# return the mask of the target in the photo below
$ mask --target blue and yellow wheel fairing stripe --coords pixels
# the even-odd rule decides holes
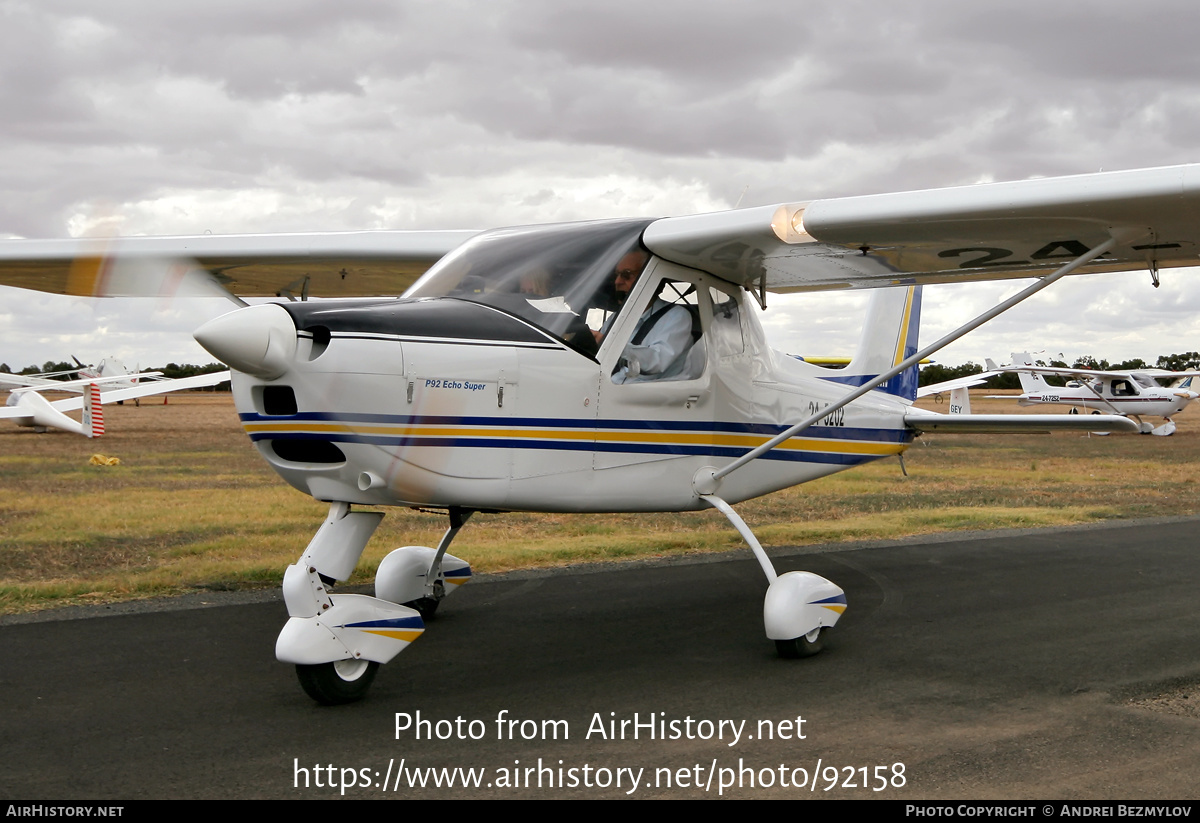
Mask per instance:
[[[402,618],[387,618],[357,622],[345,624],[338,628],[351,628],[368,633],[406,641],[412,643],[426,630],[423,621],[420,617],[404,617]]]
[[[815,605],[824,607],[840,615],[847,609],[847,600],[845,594],[840,594],[819,600],[810,601],[809,605]]]

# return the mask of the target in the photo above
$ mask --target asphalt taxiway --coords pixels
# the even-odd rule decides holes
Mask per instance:
[[[805,661],[780,660],[761,630],[764,579],[749,553],[480,578],[453,595],[419,641],[381,671],[367,700],[345,707],[319,708],[302,693],[290,668],[273,660],[273,643],[287,613],[279,600],[186,609],[207,595],[80,620],[78,610],[0,622],[1,797],[15,799],[505,797],[843,797],[1003,799],[1197,798],[1200,794],[1200,518],[1178,518],[1067,529],[995,532],[773,552],[780,570],[803,568],[827,576],[845,588],[850,606],[823,653]],[[397,732],[397,716],[417,719],[429,724]]]

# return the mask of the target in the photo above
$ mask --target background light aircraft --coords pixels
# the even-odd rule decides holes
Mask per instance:
[[[231,379],[229,370],[177,379],[163,378],[161,372],[130,372],[115,358],[107,358],[98,364],[58,374],[79,373],[80,377],[73,380],[57,380],[48,375],[16,375],[0,373],[0,385],[12,386],[6,405],[0,409],[0,419],[11,419],[19,425],[43,432],[53,428],[94,438],[105,432],[101,405],[184,390],[218,385]],[[53,401],[41,396],[43,391],[73,392],[80,396]],[[83,409],[82,421],[75,421],[64,412]]]
[[[143,380],[151,380],[161,378],[162,372],[141,372],[129,370],[121,361],[114,357],[102,359],[98,364],[92,365],[85,364],[73,357],[77,365],[75,369],[26,375],[0,373],[0,388],[18,387],[51,390],[70,390],[70,384],[61,378],[68,376],[77,376],[79,380],[71,381],[71,384],[90,381],[105,384],[109,389],[122,388],[131,388]]]
[[[446,550],[472,515],[504,511],[637,512],[719,509],[747,541],[769,582],[764,605],[765,632],[785,657],[814,654],[847,605],[843,591],[830,581],[799,570],[780,575],[732,504],[900,452],[923,431],[1136,430],[1124,416],[942,415],[913,408],[917,362],[1069,273],[1193,266],[1200,244],[1200,167],[1189,166],[797,203],[675,218],[604,221],[503,229],[477,235],[434,232],[124,239],[108,249],[148,270],[148,260],[186,256],[232,291],[245,296],[283,295],[291,302],[249,306],[214,319],[196,331],[196,340],[234,369],[233,391],[243,426],[263,458],[291,485],[330,505],[328,518],[283,579],[289,618],[276,643],[277,658],[295,664],[305,691],[323,703],[361,698],[378,670],[425,630],[424,620],[471,570]],[[840,371],[820,368],[770,350],[757,316],[771,291],[890,287],[871,300],[856,356]],[[0,277],[6,284],[73,293],[134,294],[157,288],[134,277],[110,278],[111,261],[92,259],[83,241],[0,242]],[[438,547],[401,546],[381,561],[373,596],[331,594],[332,584],[348,577],[384,513],[356,507],[415,506],[445,510],[449,526]],[[922,284],[1035,276],[1036,282],[921,351],[915,350]],[[646,264],[627,295],[616,287],[618,273],[630,283],[629,254],[641,250]],[[672,316],[671,359],[646,324]],[[312,300],[316,295],[377,295],[407,285],[402,299]]]
[[[1093,370],[1037,365],[1030,353],[1012,353],[1010,365],[998,366],[988,358],[986,372],[925,387],[918,392],[919,397],[951,391],[951,413],[970,414],[966,387],[982,384],[992,375],[1012,372],[1018,375],[1024,392],[1020,395],[989,395],[990,398],[1015,399],[1020,405],[1059,404],[1070,406],[1070,414],[1077,414],[1082,410],[1089,410],[1094,414],[1117,414],[1136,419],[1140,433],[1164,436],[1173,434],[1177,428],[1172,418],[1200,395],[1192,387],[1192,382],[1200,372],[1172,372],[1160,369],[1120,370]],[[1065,377],[1069,379],[1064,387],[1052,386],[1045,381],[1045,375]],[[1143,419],[1144,415],[1163,417],[1166,421],[1157,428]],[[1159,380],[1173,380],[1171,386],[1163,386]]]

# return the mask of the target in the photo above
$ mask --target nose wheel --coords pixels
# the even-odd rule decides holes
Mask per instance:
[[[312,665],[296,665],[297,676],[304,691],[313,699],[323,705],[338,705],[358,701],[367,693],[377,673],[379,663],[362,659],[345,659],[332,662]]]

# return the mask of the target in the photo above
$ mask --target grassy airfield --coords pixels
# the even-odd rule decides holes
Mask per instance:
[[[229,395],[183,394],[134,406],[105,407],[107,435],[95,442],[64,433],[37,434],[5,424],[0,431],[0,613],[168,594],[189,590],[276,586],[321,523],[328,508],[286,485],[260,459],[241,430]],[[888,459],[738,506],[765,545],[793,545],[853,539],[886,538],[955,530],[1060,525],[1111,519],[1196,513],[1200,476],[1200,427],[1191,408],[1175,421],[1180,425],[1175,437],[1047,435],[925,435],[905,455],[909,476],[903,477],[897,459]],[[516,514],[477,516],[461,533],[452,550],[481,571],[734,549],[744,544],[722,515],[710,511],[675,515],[554,515]],[[382,557],[396,545],[435,545],[444,528],[444,516],[390,508],[359,565],[354,583],[369,581]],[[1015,402],[972,398],[976,413],[1016,412]],[[118,466],[88,465],[95,452],[121,459]],[[920,401],[924,407],[945,410],[931,401]]]

